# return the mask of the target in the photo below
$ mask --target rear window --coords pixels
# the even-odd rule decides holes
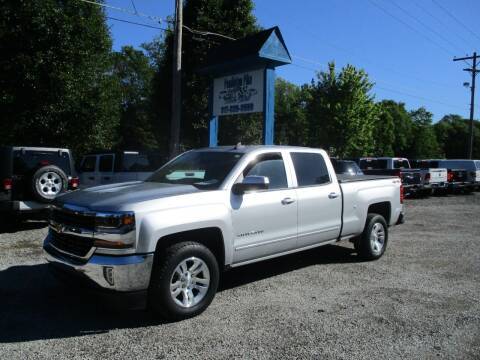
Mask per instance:
[[[359,164],[361,169],[387,169],[388,165],[388,161],[385,159],[361,159]]]
[[[58,167],[68,174],[71,174],[70,159],[69,153],[62,151],[52,151],[14,150],[13,169],[14,175],[22,175],[43,166],[53,165]]]
[[[101,155],[99,161],[99,171],[102,172],[112,172],[113,170],[113,155]]]
[[[96,156],[94,155],[92,156],[87,156],[85,157],[81,167],[80,170],[82,172],[93,172],[95,171],[96,163]]]
[[[151,172],[156,170],[162,166],[164,162],[164,157],[157,154],[127,154],[129,153],[123,155],[123,160],[116,171],[125,172]]]
[[[473,161],[457,160],[442,160],[440,161],[439,162],[439,167],[442,167],[452,169],[476,170],[475,165]]]
[[[291,155],[296,174],[298,186],[308,186],[324,184],[330,182],[330,177],[324,160],[321,154],[317,153],[295,153],[294,151]]]
[[[404,159],[397,159],[399,160],[394,160],[393,165],[394,168],[397,169],[401,169],[405,168],[406,169],[410,168],[410,164],[409,164],[408,160]]]

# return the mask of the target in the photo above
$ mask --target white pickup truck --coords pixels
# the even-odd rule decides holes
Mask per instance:
[[[403,189],[399,177],[379,176],[337,177],[327,154],[322,150],[309,148],[278,146],[240,146],[193,150],[182,154],[163,166],[145,181],[99,186],[81,190],[59,197],[51,213],[49,233],[44,242],[45,254],[53,269],[83,278],[98,288],[146,298],[151,309],[160,316],[172,319],[181,319],[199,314],[211,303],[217,290],[220,270],[239,266],[348,239],[353,242],[359,257],[372,260],[382,257],[388,242],[388,227],[403,222]]]

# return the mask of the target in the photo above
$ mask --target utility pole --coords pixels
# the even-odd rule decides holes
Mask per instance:
[[[473,64],[472,68],[467,68],[463,69],[464,71],[471,72],[472,77],[471,84],[471,91],[470,114],[470,123],[469,125],[470,135],[468,151],[468,158],[472,160],[473,152],[474,128],[474,122],[473,124],[474,116],[474,111],[475,89],[475,83],[476,75],[480,70],[477,70],[477,60],[480,56],[479,57],[475,51],[472,56],[469,56],[461,58],[454,58],[453,61],[473,60]]]
[[[175,22],[174,35],[173,69],[172,78],[172,101],[171,118],[170,141],[170,158],[178,155],[180,148],[180,132],[181,110],[182,104],[181,95],[182,55],[182,39],[183,17],[183,0],[176,0]]]

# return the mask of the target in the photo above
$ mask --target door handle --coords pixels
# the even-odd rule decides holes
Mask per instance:
[[[110,180],[111,178],[108,176],[106,176],[102,179],[106,180]]]
[[[333,192],[332,192],[328,195],[329,199],[334,199],[340,196],[338,195],[340,194]]]
[[[91,176],[87,178],[90,180],[95,180],[95,177]]]
[[[280,202],[284,205],[287,205],[292,203],[296,201],[295,200],[289,197],[285,198]]]

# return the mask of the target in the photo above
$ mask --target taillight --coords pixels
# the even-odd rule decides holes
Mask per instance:
[[[3,190],[7,191],[12,189],[13,183],[13,182],[11,178],[7,178],[3,180]]]
[[[404,189],[403,185],[400,185],[400,203],[403,204],[404,200]]]
[[[429,173],[427,173],[425,177],[425,182],[429,182],[431,178],[431,174]]]
[[[454,176],[453,172],[449,171],[448,170],[447,176],[447,180],[448,182],[452,182],[454,177]]]
[[[77,189],[79,185],[79,178],[77,177],[73,177],[69,180],[69,184],[70,188],[75,189]]]
[[[402,179],[401,175],[401,171],[400,170],[396,170],[398,171],[395,171],[393,175],[399,177],[401,179]]]

